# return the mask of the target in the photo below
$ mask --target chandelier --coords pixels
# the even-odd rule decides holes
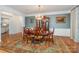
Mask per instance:
[[[35,16],[36,20],[39,20],[43,19],[43,16],[40,15],[40,5],[38,5],[39,11],[39,15]]]

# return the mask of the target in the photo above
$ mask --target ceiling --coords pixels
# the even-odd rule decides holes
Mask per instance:
[[[74,5],[40,5],[40,13],[53,12],[66,11],[68,11],[74,7]],[[28,14],[34,14],[39,13],[39,9],[38,5],[8,5],[8,6],[17,10],[23,13]]]

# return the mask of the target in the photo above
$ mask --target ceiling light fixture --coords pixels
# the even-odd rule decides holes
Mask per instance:
[[[41,6],[39,5],[38,4],[39,14],[38,16],[35,16],[36,20],[40,20],[43,19],[43,16],[40,15],[41,8],[40,10]]]

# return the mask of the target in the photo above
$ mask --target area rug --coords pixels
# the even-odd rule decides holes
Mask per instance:
[[[54,39],[54,43],[50,42],[46,43],[44,42],[37,44],[32,44],[34,43],[30,44],[32,43],[25,44],[20,41],[18,41],[14,44],[9,44],[9,45],[2,48],[4,50],[10,53],[70,53],[71,52],[68,47],[63,41],[63,40],[56,38]]]

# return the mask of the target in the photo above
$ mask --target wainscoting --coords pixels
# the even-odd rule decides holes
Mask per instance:
[[[54,34],[54,35],[61,36],[66,36],[70,37],[70,29],[55,29]],[[52,29],[51,27],[50,31],[54,30]]]

